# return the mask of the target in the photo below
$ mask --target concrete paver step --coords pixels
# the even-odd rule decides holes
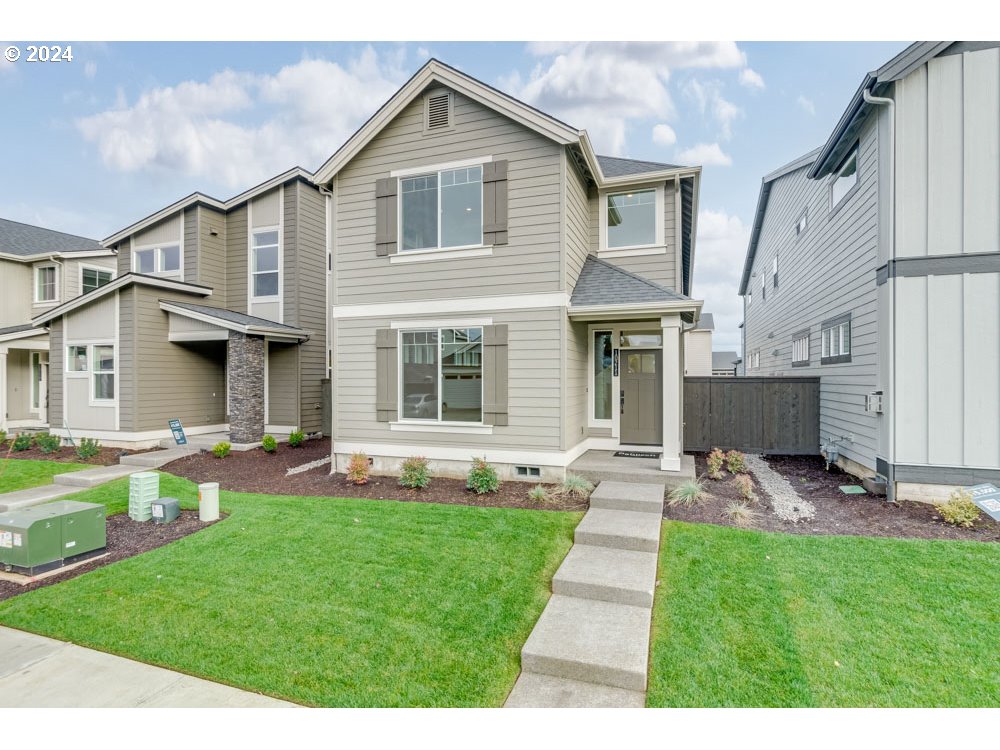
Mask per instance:
[[[663,484],[645,484],[611,481],[602,481],[590,496],[590,507],[604,509],[654,513],[662,515],[665,489]]]
[[[173,448],[132,455],[124,456],[119,460],[121,465],[151,468],[159,468],[173,461],[200,452],[197,448]]]
[[[97,467],[80,471],[56,475],[53,480],[56,484],[87,488],[91,487],[144,470],[142,466],[113,465]]]
[[[0,494],[0,512],[12,511],[40,504],[79,491],[79,487],[51,484],[38,487],[30,488],[8,493]]]
[[[523,648],[521,662],[523,672],[536,673],[644,692],[646,687],[650,618],[650,610],[646,608],[553,594]]]
[[[506,708],[644,708],[646,695],[642,692],[540,674],[524,672],[520,675],[505,704]]]
[[[658,555],[654,553],[623,550],[575,543],[552,579],[552,592],[557,594],[650,608],[652,607],[656,576]]]
[[[662,516],[653,513],[591,508],[585,515],[576,529],[574,539],[576,544],[581,544],[606,547],[617,549],[655,553],[658,551]]]

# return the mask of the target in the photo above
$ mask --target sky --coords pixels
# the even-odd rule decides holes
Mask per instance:
[[[825,142],[865,73],[883,64],[907,45],[901,42],[700,42],[510,42],[304,43],[282,42],[89,42],[72,44],[73,61],[38,63],[0,61],[0,217],[100,239],[196,190],[224,200],[294,165],[314,171],[431,55],[588,132],[598,153],[703,167],[693,293],[715,317],[714,350],[739,350],[742,303],[737,291],[762,176]]]

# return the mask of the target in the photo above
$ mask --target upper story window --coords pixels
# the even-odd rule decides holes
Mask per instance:
[[[37,303],[46,303],[58,301],[58,270],[56,266],[52,265],[48,266],[40,266],[35,268],[35,288],[34,301]]]
[[[151,275],[179,276],[181,272],[181,250],[179,244],[140,247],[133,250],[132,268],[134,272]]]
[[[657,189],[646,189],[606,195],[606,249],[620,249],[657,245]]]
[[[438,171],[400,178],[400,219],[401,251],[423,250],[480,246],[483,240],[483,192],[482,165],[476,165]]]
[[[821,357],[821,365],[844,363],[851,361],[851,317],[848,313],[821,323],[821,340],[822,344]]]
[[[858,154],[856,145],[853,150],[845,160],[834,176],[831,186],[831,209],[835,208],[851,191],[858,184],[857,163]]]
[[[251,239],[252,255],[251,261],[253,298],[257,299],[280,296],[280,276],[279,265],[280,251],[279,232],[277,227],[253,230]]]
[[[797,222],[796,221],[795,232],[797,237],[802,235],[808,227],[808,212],[806,209],[800,216]]]
[[[113,271],[105,269],[86,267],[81,267],[81,293],[85,294],[94,290],[110,282],[113,277]]]
[[[773,258],[772,267],[772,275],[773,287],[776,288],[778,287],[778,259],[777,255]]]
[[[746,296],[746,303],[747,307],[748,307],[752,306],[753,296],[752,292],[753,291],[748,288]]]

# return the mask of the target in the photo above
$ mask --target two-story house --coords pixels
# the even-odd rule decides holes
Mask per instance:
[[[683,322],[694,323],[702,304],[690,297],[700,169],[595,155],[587,134],[433,59],[424,66],[315,173],[326,198],[330,238],[330,320],[334,470],[342,470],[352,452],[367,452],[377,471],[393,473],[404,457],[420,455],[431,459],[438,474],[465,475],[472,455],[484,456],[508,478],[559,478],[586,450],[640,449],[659,456],[662,471],[680,472],[682,455]]]
[[[821,441],[845,469],[860,476],[882,475],[893,497],[928,500],[946,495],[955,486],[1000,480],[1000,42],[919,42],[865,77],[825,145],[764,177],[741,283],[745,315],[743,359],[747,375],[807,374],[821,376]]]
[[[15,431],[22,428],[46,428],[49,423],[50,344],[47,329],[32,324],[32,318],[66,301],[110,282],[116,274],[115,253],[95,240],[0,218],[0,431]]]
[[[170,436],[169,421],[178,418],[188,434],[229,432],[233,445],[257,445],[266,431],[281,434],[299,428],[309,433],[322,431],[322,383],[328,372],[325,336],[326,266],[326,221],[324,200],[308,172],[295,168],[224,202],[197,192],[106,238],[102,243],[117,254],[117,276],[112,282],[36,315],[32,323],[50,328],[52,433],[67,437],[95,436],[110,445],[148,446]]]

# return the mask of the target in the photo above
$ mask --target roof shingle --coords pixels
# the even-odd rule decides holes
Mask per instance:
[[[604,305],[617,305],[641,303],[686,301],[690,298],[590,255],[586,260],[571,296],[571,307],[586,307]]]
[[[650,172],[657,172],[666,170],[684,168],[678,165],[598,155],[597,159],[605,177],[609,178],[634,175]]]
[[[96,240],[0,218],[0,253],[23,256],[28,256],[45,253],[56,253],[104,250],[100,243]]]

